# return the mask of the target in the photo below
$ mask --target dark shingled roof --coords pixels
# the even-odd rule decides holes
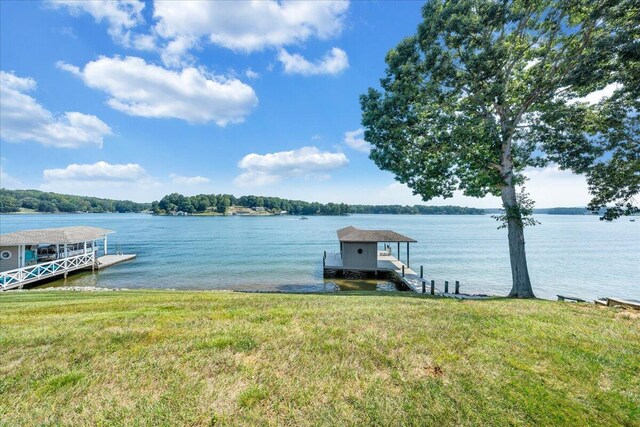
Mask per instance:
[[[45,229],[38,229],[18,231],[0,235],[0,245],[5,246],[25,244],[69,244],[100,239],[105,235],[114,232],[111,230],[87,226],[72,226],[70,227],[65,227]]]
[[[340,242],[418,242],[411,238],[390,230],[362,230],[352,226],[350,226],[337,230],[338,238]]]
[[[350,226],[337,230],[337,233],[339,240],[342,240],[342,238],[358,230],[358,229],[352,226]]]

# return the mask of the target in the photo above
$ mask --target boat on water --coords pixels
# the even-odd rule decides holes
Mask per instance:
[[[306,217],[301,217],[300,220],[308,220],[308,218]]]

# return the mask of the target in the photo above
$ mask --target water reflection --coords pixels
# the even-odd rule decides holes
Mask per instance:
[[[388,280],[366,279],[340,279],[336,278],[329,281],[334,284],[335,284],[340,291],[398,291],[400,290],[395,283]]]

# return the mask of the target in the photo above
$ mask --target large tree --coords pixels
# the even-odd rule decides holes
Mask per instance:
[[[528,272],[525,251],[524,226],[531,222],[531,204],[522,188],[525,168],[545,166],[550,163],[586,175],[594,198],[590,206],[594,210],[610,206],[604,217],[610,219],[636,211],[633,198],[640,187],[640,159],[638,119],[640,84],[640,7],[637,0],[504,1],[490,0],[430,0],[422,7],[423,18],[416,35],[404,40],[386,55],[387,73],[381,81],[381,91],[371,89],[361,97],[365,138],[372,146],[371,157],[379,167],[392,172],[425,200],[439,196],[451,197],[456,189],[467,195],[481,197],[490,194],[501,197],[508,236],[513,285],[510,296],[525,298],[534,297]]]

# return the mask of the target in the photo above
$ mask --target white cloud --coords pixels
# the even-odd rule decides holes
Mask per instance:
[[[102,57],[86,64],[83,70],[75,66],[59,62],[58,67],[72,73],[82,79],[88,86],[106,92],[110,97],[107,102],[109,106],[128,115],[152,118],[174,118],[184,120],[192,124],[214,122],[220,126],[241,122],[257,104],[258,100],[253,89],[239,80],[210,74],[201,69],[190,67],[177,71],[169,70],[159,66],[146,63],[144,59],[136,57]]]
[[[0,188],[13,189],[18,189],[25,188],[24,183],[17,178],[10,175],[5,171],[3,166],[0,163]]]
[[[75,33],[72,27],[67,26],[63,26],[65,27],[51,29],[53,32],[58,34],[67,36],[73,39],[78,39],[78,37]]]
[[[41,105],[27,93],[36,89],[36,81],[28,77],[19,77],[12,73],[0,71],[0,137],[9,141],[17,142],[24,141],[33,141],[49,146],[72,148],[90,145],[101,147],[103,143],[103,137],[112,133],[110,127],[95,116],[74,112],[66,112],[59,116],[55,116]]]
[[[43,170],[44,181],[39,188],[43,191],[51,191],[66,194],[72,194],[117,199],[126,199],[140,201],[148,201],[162,197],[167,188],[163,183],[157,181],[147,174],[144,168],[138,164],[133,163],[121,164],[111,164],[104,161],[100,161],[93,164],[71,164],[64,168]]]
[[[189,185],[189,186],[209,183],[210,179],[205,177],[199,176],[182,176],[177,174],[171,173],[169,176],[174,184],[185,185]]]
[[[586,206],[591,198],[588,191],[588,187],[585,176],[576,174],[567,170],[560,170],[558,166],[553,165],[543,168],[527,168],[523,173],[530,179],[525,184],[527,190],[530,194],[532,199],[536,202],[536,208],[564,207],[579,207]]]
[[[139,0],[50,0],[49,4],[55,8],[61,9],[65,8],[73,15],[79,15],[85,13],[92,16],[96,22],[100,23],[105,22],[108,26],[108,32],[114,41],[128,48],[134,48],[142,50],[153,50],[155,46],[154,36],[132,33],[132,29],[145,22],[142,13],[145,3]]]
[[[346,52],[341,49],[333,47],[321,60],[312,63],[299,54],[290,54],[284,49],[280,49],[278,56],[278,60],[283,64],[284,72],[288,74],[299,74],[307,76],[314,75],[321,75],[325,74],[334,75],[339,74],[349,66],[348,59]]]
[[[198,45],[198,39],[183,35],[168,42],[161,50],[161,58],[165,65],[172,67],[181,67],[194,62],[193,58],[187,54],[188,51]]]
[[[123,43],[126,47],[132,47],[139,50],[148,51],[152,51],[156,49],[156,44],[155,37],[151,35],[145,34],[138,34],[127,37],[127,41]]]
[[[249,67],[246,71],[245,69],[245,76],[250,79],[256,79],[260,77],[260,75],[259,73],[254,71],[250,68]]]
[[[344,167],[348,164],[348,159],[343,153],[321,152],[317,147],[309,146],[295,150],[271,153],[263,155],[252,153],[245,156],[238,162],[238,167],[246,171],[236,178],[235,183],[241,186],[258,186],[276,183],[286,177],[312,177],[324,179],[328,178],[328,172]]]
[[[137,181],[147,177],[146,171],[138,164],[129,163],[127,164],[111,164],[104,161],[100,161],[93,164],[71,164],[63,169],[52,169],[44,170],[43,175],[46,181],[74,180],[81,181]]]
[[[163,56],[166,63],[174,65],[180,63],[180,58],[190,49],[199,45],[202,40],[237,51],[251,52],[270,47],[278,47],[303,42],[312,37],[327,39],[340,33],[349,3],[345,1],[313,1],[309,2],[268,0],[239,2],[211,1],[156,2],[154,6],[154,18],[158,21],[154,31],[168,42]]]
[[[364,135],[364,129],[360,128],[360,129],[345,132],[344,137],[344,143],[351,148],[365,153],[369,153],[371,149],[370,144],[365,141],[363,137]]]
[[[72,14],[77,15],[83,13],[87,13],[93,16],[97,23],[106,21],[111,28],[131,28],[136,26],[143,21],[141,13],[145,5],[143,1],[137,0],[86,0],[82,1],[70,0],[52,0],[48,3],[56,8],[67,8]]]
[[[200,176],[183,176],[172,173],[164,180],[151,176],[140,164],[134,163],[112,164],[104,161],[100,161],[92,164],[71,164],[63,168],[55,169],[48,169],[43,171],[43,182],[39,188],[44,191],[52,191],[65,194],[72,194],[147,202],[158,200],[168,193],[177,192],[184,194],[188,194],[195,189],[202,191],[202,186],[208,184],[210,179]],[[4,182],[4,173],[1,178]]]
[[[595,91],[585,96],[580,98],[576,98],[569,101],[570,104],[574,104],[578,102],[586,103],[592,105],[596,104],[603,100],[609,98],[617,90],[622,88],[622,85],[618,83],[612,83],[599,90]]]

